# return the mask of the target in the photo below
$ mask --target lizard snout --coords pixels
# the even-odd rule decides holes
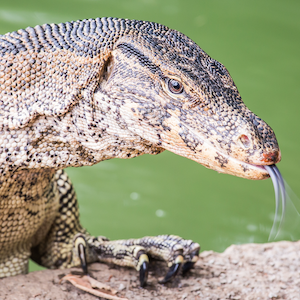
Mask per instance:
[[[276,163],[280,162],[281,158],[281,152],[279,150],[275,150],[275,151],[268,153],[263,153],[263,158],[260,160],[265,163],[264,164],[268,165],[272,164],[276,164]]]
[[[265,152],[262,153],[260,159],[259,159],[262,163],[260,164],[264,165],[275,164],[281,161],[281,153],[279,149],[275,149],[271,150],[271,148],[267,153]],[[252,145],[251,140],[246,134],[241,134],[238,139],[240,142],[240,143],[245,150],[249,149]]]

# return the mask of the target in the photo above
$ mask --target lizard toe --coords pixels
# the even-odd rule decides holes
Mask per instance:
[[[159,283],[163,284],[168,282],[177,275],[179,271],[183,261],[183,257],[180,255],[178,255],[175,261],[176,261],[169,269],[164,279],[160,280]]]
[[[146,261],[144,261],[141,266],[140,271],[139,269],[139,274],[140,286],[143,287],[146,285],[148,277],[149,265],[150,264]]]
[[[86,254],[86,248],[87,246],[85,238],[81,235],[80,235],[78,236],[77,236],[74,242],[76,250],[77,250],[77,254],[80,260],[80,264],[83,271],[84,275],[88,275],[87,263]]]

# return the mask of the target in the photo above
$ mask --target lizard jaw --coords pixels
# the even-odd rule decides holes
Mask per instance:
[[[266,166],[275,164],[279,162],[281,158],[281,154],[280,150],[269,153],[263,153],[253,162],[249,162],[236,158],[224,153],[213,147],[210,145],[201,153],[205,156],[207,155],[206,159],[210,160],[208,167],[222,173],[228,174],[248,179],[255,180],[259,180],[266,179],[270,177],[269,173],[265,167]],[[266,159],[266,157],[271,157],[274,159]],[[201,163],[200,161],[197,162]],[[206,154],[203,153],[206,152]]]
[[[222,171],[224,170],[218,171],[221,173],[225,173],[240,177],[242,177],[248,179],[257,180],[266,179],[270,177],[269,172],[265,169],[264,165],[258,165],[245,162],[232,157],[228,156],[228,165],[226,166],[226,170]]]
[[[252,163],[246,161],[247,157],[242,154],[239,156],[243,159],[239,159],[231,156],[223,152],[220,148],[216,147],[206,139],[202,137],[198,132],[198,134],[191,128],[186,127],[192,136],[194,141],[196,141],[193,148],[188,146],[189,140],[183,140],[181,136],[176,133],[170,133],[169,136],[162,134],[163,140],[161,147],[165,149],[184,157],[188,158],[199,163],[208,168],[216,171],[220,173],[230,174],[235,176],[253,180],[260,180],[270,178],[269,174],[263,165],[269,165],[274,164],[280,161],[280,151],[278,150],[276,155],[268,155],[268,153],[264,153],[256,156]],[[265,158],[271,156],[275,159],[272,161]],[[179,125],[176,132],[180,131]],[[272,154],[272,152],[268,151]]]
[[[252,164],[238,159],[230,156],[209,145],[208,146],[205,142],[200,149],[196,149],[193,151],[184,147],[180,147],[179,144],[168,143],[163,145],[163,148],[172,152],[176,154],[190,159],[197,162],[210,169],[212,169],[220,173],[228,174],[248,179],[255,180],[259,180],[266,179],[270,177],[268,171],[263,167],[268,163],[264,163],[260,165],[256,164]]]
[[[239,160],[228,155],[215,150],[215,153],[210,152],[210,157],[212,160],[208,162],[203,163],[198,159],[193,159],[195,160],[203,165],[220,173],[230,174],[235,176],[253,180],[259,180],[266,179],[270,177],[268,172],[263,165],[252,164],[244,161]]]

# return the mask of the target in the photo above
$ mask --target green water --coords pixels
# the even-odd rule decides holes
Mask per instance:
[[[200,0],[98,0],[6,1],[2,0],[0,4],[0,33],[48,22],[61,22],[80,19],[109,16],[156,21],[183,32],[194,40],[214,58],[222,62],[229,70],[234,79],[245,102],[249,108],[270,124],[276,133],[282,152],[282,161],[278,166],[284,177],[296,194],[300,195],[300,188],[298,170],[300,166],[299,150],[300,76],[300,1],[267,0],[263,1],[223,0],[204,1]],[[68,172],[75,186],[79,198],[82,224],[93,234],[105,235],[112,239],[139,237],[146,235],[173,233],[199,242],[204,250],[222,251],[232,243],[267,242],[272,224],[275,209],[273,188],[271,180],[259,181],[251,181],[227,175],[221,175],[184,158],[166,152],[156,156],[144,156],[134,159],[105,161],[93,167],[79,168],[69,168]],[[292,216],[292,223],[299,221]],[[31,264],[30,269],[35,270],[36,266]]]

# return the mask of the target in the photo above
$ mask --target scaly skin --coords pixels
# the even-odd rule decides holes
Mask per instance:
[[[211,58],[191,40],[181,33],[161,25],[149,22],[107,18],[38,26],[0,36],[0,127],[0,222],[2,229],[0,236],[0,278],[27,272],[27,264],[30,256],[39,263],[50,268],[63,268],[80,264],[79,243],[85,247],[87,262],[101,260],[134,267],[145,273],[147,254],[166,260],[170,265],[185,262],[188,267],[196,260],[199,250],[199,244],[174,236],[146,237],[138,240],[110,241],[104,237],[93,238],[79,225],[76,195],[69,180],[62,169],[69,166],[91,165],[113,157],[128,158],[144,154],[158,154],[166,149],[217,171],[251,179],[265,179],[270,175],[261,166],[280,162],[280,152],[273,130],[245,106],[232,79],[224,66]]]

